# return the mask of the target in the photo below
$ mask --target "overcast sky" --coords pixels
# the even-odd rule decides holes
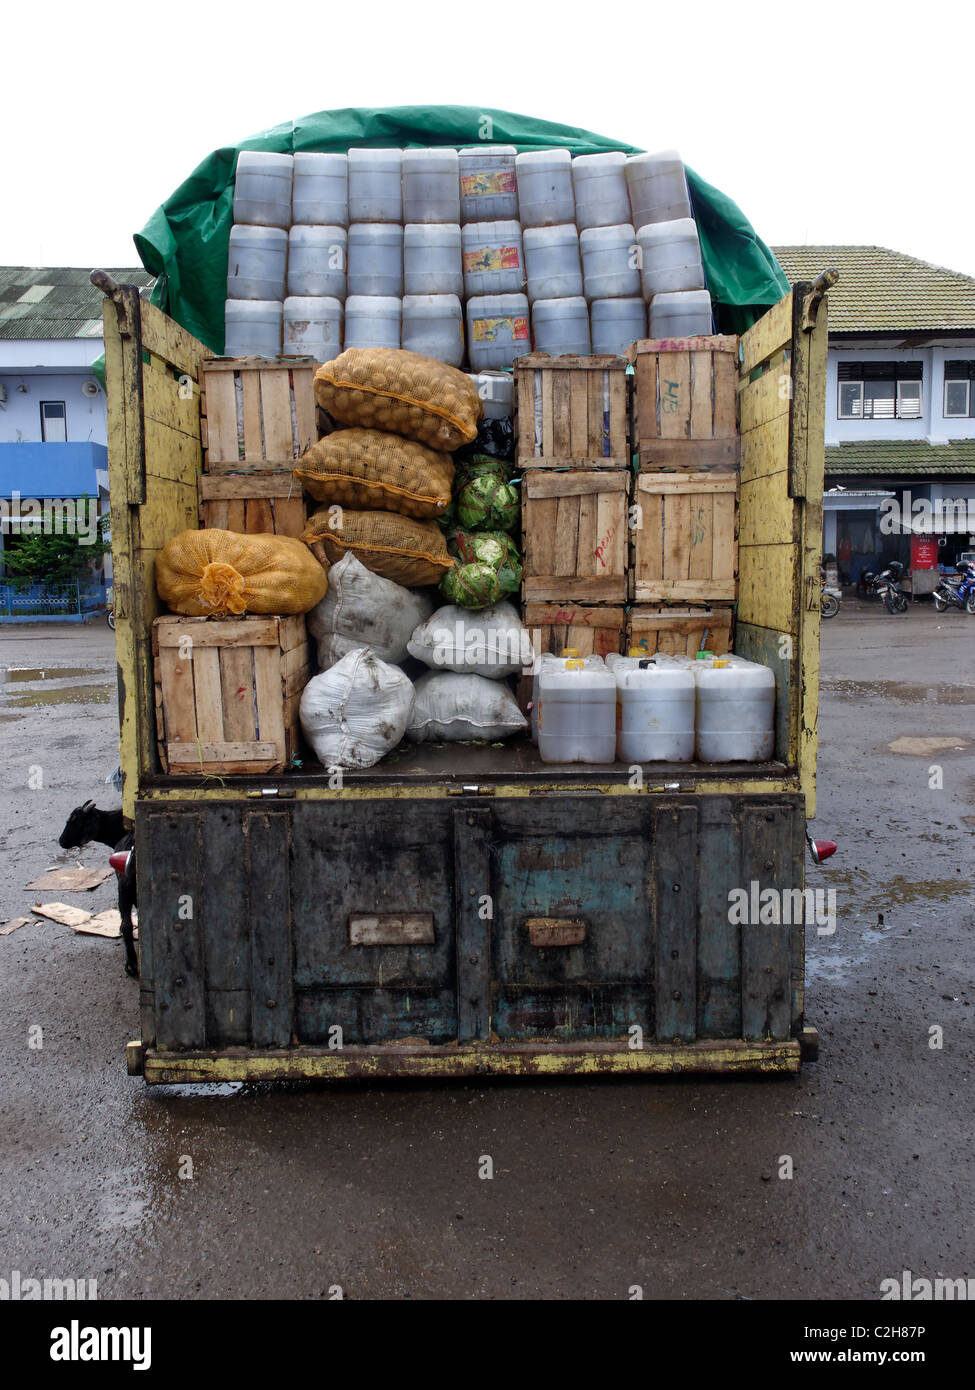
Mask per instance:
[[[321,0],[317,3],[149,5],[92,2],[78,7],[20,5],[5,12],[3,23],[1,264],[135,266],[132,235],[210,150],[313,111],[350,106],[456,103],[505,109],[577,126],[650,150],[677,146],[689,165],[737,202],[768,244],[877,243],[975,276],[972,175],[973,9],[967,4],[854,1],[804,4],[656,3],[573,5],[517,0],[496,4]]]

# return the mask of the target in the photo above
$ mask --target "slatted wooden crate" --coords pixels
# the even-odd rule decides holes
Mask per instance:
[[[718,473],[640,473],[635,477],[633,528],[633,559],[630,598],[637,602],[705,603],[716,600],[733,600],[736,596],[737,550],[736,515],[737,475]]]
[[[737,372],[738,338],[732,335],[638,341],[629,352],[634,364],[634,439],[642,471],[667,469],[735,471],[740,457],[737,416]]]
[[[307,511],[300,484],[290,470],[262,473],[238,474],[201,474],[198,481],[201,525],[205,528],[217,528],[245,534],[270,533],[300,538],[304,530]]]
[[[595,654],[601,656],[622,651],[626,614],[623,607],[581,606],[568,602],[563,604],[555,603],[530,603],[525,606],[523,620],[532,638],[536,653],[553,653],[560,656],[567,648],[574,648],[583,656]]]
[[[563,468],[567,465],[604,468],[621,468],[630,466],[627,362],[624,358],[609,356],[581,357],[570,356],[554,357],[537,353],[518,359],[515,365],[515,393],[517,404],[517,463],[522,468]]]
[[[283,769],[297,750],[300,732],[298,709],[301,693],[312,674],[304,616],[249,616],[225,620],[172,616],[155,619],[152,634],[156,695],[157,738],[162,769],[172,775],[227,774],[263,774]]]
[[[657,652],[693,656],[698,650],[708,650],[719,655],[731,651],[732,611],[731,607],[713,608],[638,606],[630,609],[627,615],[625,651],[637,648],[648,656]]]
[[[312,383],[317,366],[312,359],[216,358],[201,362],[201,435],[204,448],[204,470],[211,473],[254,471],[263,472],[290,468],[320,436],[319,419]]]
[[[623,602],[627,596],[629,471],[572,470],[556,471],[528,470],[522,481],[523,571],[523,595],[525,602],[546,601],[590,604]]]

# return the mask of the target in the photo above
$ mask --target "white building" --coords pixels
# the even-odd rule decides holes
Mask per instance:
[[[101,498],[104,511],[108,494],[106,397],[91,368],[102,352],[102,294],[91,284],[89,269],[0,267],[0,500],[5,500],[0,528],[0,553],[19,529],[19,499],[56,499]],[[143,269],[114,269],[109,272],[118,281],[146,287],[152,279]]]
[[[803,246],[773,248],[791,283],[812,278],[828,266],[839,269],[840,281],[830,292],[825,443],[824,553],[836,555],[842,576],[854,582],[863,568],[874,568],[879,557],[898,558],[914,571],[914,592],[929,592],[936,580],[930,563],[949,563],[975,543],[969,528],[975,513],[975,279],[884,248],[856,246]],[[905,525],[895,530],[881,523],[890,506],[882,508],[885,494],[895,494]],[[933,537],[911,532],[912,506],[917,533],[926,503],[935,520]],[[951,503],[938,525],[939,503]]]

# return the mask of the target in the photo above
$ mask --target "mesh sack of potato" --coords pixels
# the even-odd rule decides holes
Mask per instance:
[[[336,563],[349,551],[368,569],[403,586],[412,587],[437,584],[442,576],[454,563],[447,551],[445,540],[435,521],[409,518],[390,511],[360,511],[338,508],[333,506],[314,513],[307,522],[303,540],[325,565]]]
[[[271,534],[248,535],[217,529],[180,532],[156,557],[155,575],[158,594],[172,611],[188,616],[222,616],[245,613],[283,615],[306,613],[324,597],[328,587],[327,572],[299,539]]]
[[[294,472],[305,491],[320,502],[334,503],[359,510],[387,510],[418,518],[434,518],[444,513],[450,502],[454,468],[449,455],[396,435],[372,429],[352,428],[334,431],[307,450]]]
[[[334,420],[346,425],[391,432],[441,450],[452,451],[475,438],[483,407],[473,380],[463,372],[430,358],[403,350],[380,348],[360,349],[350,348],[318,369],[313,383],[317,402]]]

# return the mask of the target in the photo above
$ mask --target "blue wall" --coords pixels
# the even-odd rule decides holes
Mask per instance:
[[[23,497],[42,498],[98,496],[96,469],[107,469],[107,446],[86,442],[49,443],[37,442],[0,443],[0,497],[10,498],[15,491]]]

